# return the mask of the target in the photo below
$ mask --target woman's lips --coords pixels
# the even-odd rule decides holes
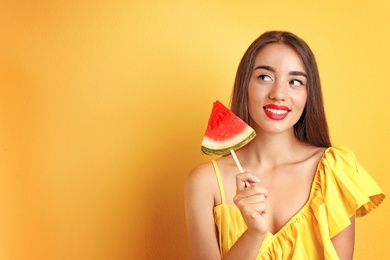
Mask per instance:
[[[290,109],[289,108],[285,106],[281,106],[274,104],[269,104],[263,107],[265,113],[270,119],[275,120],[282,120],[287,117],[287,116],[290,111]]]

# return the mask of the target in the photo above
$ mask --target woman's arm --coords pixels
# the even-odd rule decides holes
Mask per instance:
[[[353,259],[354,248],[355,228],[355,216],[354,216],[350,218],[351,223],[348,227],[343,230],[338,234],[331,239],[332,242],[338,255],[341,260],[349,260]]]
[[[218,188],[215,175],[213,176],[213,170],[211,165],[200,165],[192,171],[190,173],[187,177],[185,185],[185,211],[187,227],[189,246],[190,259],[202,259],[206,260],[211,259],[221,259],[220,255],[216,227],[214,221],[213,209],[214,207],[214,194],[215,188]]]
[[[219,190],[214,171],[210,163],[196,167],[188,176],[185,185],[185,206],[190,254],[190,259],[221,259],[216,228],[214,220],[214,194],[219,194]],[[245,181],[253,182],[253,176],[247,173],[237,175],[237,194],[235,201],[248,225],[248,229],[243,234],[236,242],[223,259],[255,259],[258,254],[261,245],[266,236],[267,232],[258,232],[257,226],[264,228],[264,216],[266,206],[265,202],[266,192],[263,188],[255,185],[245,188]]]

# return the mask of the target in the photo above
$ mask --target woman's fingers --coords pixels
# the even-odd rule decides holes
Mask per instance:
[[[248,187],[236,194],[236,195],[233,200],[234,200],[234,203],[238,206],[237,204],[241,205],[248,204],[254,204],[258,203],[265,202],[267,197],[268,197],[268,193],[266,189],[262,187],[257,184],[254,184],[249,187]]]
[[[253,219],[262,216],[267,213],[267,207],[266,202],[260,202],[262,203],[258,203],[249,205],[248,204],[242,207],[241,206],[242,213],[246,215],[251,217]]]
[[[250,173],[246,172],[242,173],[236,174],[236,193],[237,193],[245,188],[250,186],[252,184],[260,182],[260,178],[259,180],[257,177]]]
[[[267,201],[268,193],[266,189],[260,185],[262,183],[254,183],[250,185],[252,186],[241,188],[244,186],[238,184],[237,187],[238,192],[233,199],[234,202],[240,211],[249,230],[253,232],[263,234],[268,231],[268,223],[266,214],[267,212]],[[250,176],[248,174],[248,178],[238,179],[237,182],[241,182],[246,179],[250,180]]]
[[[267,207],[267,203],[266,203],[264,194],[261,194],[252,196],[248,197],[244,197],[244,198],[237,196],[233,199],[236,201],[234,201],[238,208],[239,208],[243,211],[248,213],[254,211],[260,214],[262,214],[266,213]]]
[[[244,197],[248,197],[256,195],[262,195],[264,200],[265,199],[268,197],[268,192],[265,188],[261,186],[261,183],[252,183],[249,187],[243,186],[242,181],[241,183],[237,182],[237,188],[236,195],[242,198]]]

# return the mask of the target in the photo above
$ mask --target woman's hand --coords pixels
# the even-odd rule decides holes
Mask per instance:
[[[267,217],[267,205],[266,200],[268,193],[266,189],[260,186],[260,180],[258,179],[250,173],[244,172],[236,175],[236,195],[233,200],[236,205],[239,209],[248,228],[247,232],[257,236],[265,236],[269,229]],[[249,187],[246,183],[250,183]]]

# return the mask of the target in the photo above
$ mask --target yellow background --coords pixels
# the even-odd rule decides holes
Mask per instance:
[[[188,171],[197,164],[211,159],[200,154],[200,144],[213,101],[219,99],[227,105],[237,65],[246,48],[262,32],[273,29],[294,31],[309,43],[317,57],[323,84],[328,118],[334,144],[349,146],[386,193],[390,190],[388,167],[390,143],[389,99],[390,95],[390,1],[332,1],[312,0],[284,1],[191,1],[187,0],[123,1],[32,1],[0,0],[0,260],[27,259],[184,259],[188,258],[183,203],[183,182]],[[390,259],[389,242],[390,204],[385,200],[384,204],[371,214],[357,221],[356,259]]]

